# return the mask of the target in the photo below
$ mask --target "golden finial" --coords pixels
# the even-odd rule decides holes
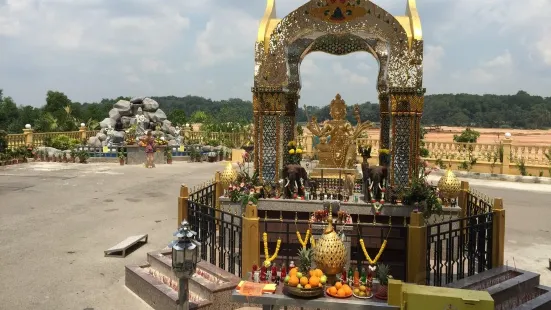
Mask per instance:
[[[328,234],[334,231],[332,223],[333,219],[332,214],[332,206],[330,203],[329,208],[328,225],[324,233],[324,234]]]

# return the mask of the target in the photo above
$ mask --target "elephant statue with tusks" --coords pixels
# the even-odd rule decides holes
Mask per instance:
[[[282,176],[285,181],[284,188],[285,198],[293,198],[294,193],[296,192],[298,196],[305,196],[305,187],[307,183],[308,179],[308,174],[304,167],[297,164],[290,164],[284,167]]]

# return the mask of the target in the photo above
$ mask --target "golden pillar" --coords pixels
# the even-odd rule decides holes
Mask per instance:
[[[380,142],[379,149],[390,149],[390,134],[391,120],[389,102],[389,97],[387,91],[379,92],[380,119]]]
[[[259,227],[259,220],[257,207],[250,202],[246,207],[242,222],[242,264],[243,270],[249,270],[254,264],[259,265],[260,261]]]
[[[408,227],[407,265],[407,273],[406,278],[407,282],[423,285],[426,284],[426,269],[427,233],[427,228],[424,223],[424,219],[421,213],[416,212],[412,212],[410,216],[410,223]]]
[[[280,171],[286,163],[286,148],[289,141],[294,140],[295,117],[298,95],[289,93],[277,88],[253,88],[254,135],[254,161],[255,169],[259,169],[260,178],[266,181],[278,180]]]
[[[418,174],[419,160],[420,130],[420,122],[423,110],[425,89],[405,88],[391,88],[389,94],[391,121],[391,154],[390,183],[396,193],[400,196]]]
[[[500,198],[495,198],[492,213],[493,211],[493,219],[492,254],[492,267],[494,268],[499,267],[504,265],[504,250],[505,228],[505,211],[503,208],[503,200]]]

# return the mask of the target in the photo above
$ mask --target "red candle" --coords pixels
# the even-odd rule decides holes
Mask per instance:
[[[276,280],[275,279],[277,276],[277,269],[275,263],[272,267],[271,272],[272,279]]]
[[[286,270],[285,266],[282,266],[280,273],[280,276],[283,280],[286,276]]]
[[[345,269],[343,268],[341,275],[342,279],[342,282],[345,282],[346,284],[347,280],[347,274]]]

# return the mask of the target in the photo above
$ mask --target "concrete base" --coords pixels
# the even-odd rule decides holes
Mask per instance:
[[[133,146],[127,146],[127,163],[125,164],[132,165],[143,165],[146,161],[146,157],[145,148],[137,146],[131,145]],[[165,151],[165,147],[157,147],[154,158],[154,164],[166,164]]]
[[[147,263],[142,265],[130,265],[125,267],[125,283],[127,287],[156,310],[175,310],[178,303],[177,291],[170,285],[177,283],[177,279],[171,269],[171,250],[151,252],[147,254]],[[189,280],[190,296],[196,300],[190,303],[190,309],[225,310],[237,309],[243,305],[231,302],[231,294],[239,283],[239,278],[209,263],[203,261],[198,264],[196,274]],[[149,273],[148,270],[154,270],[154,275]]]

